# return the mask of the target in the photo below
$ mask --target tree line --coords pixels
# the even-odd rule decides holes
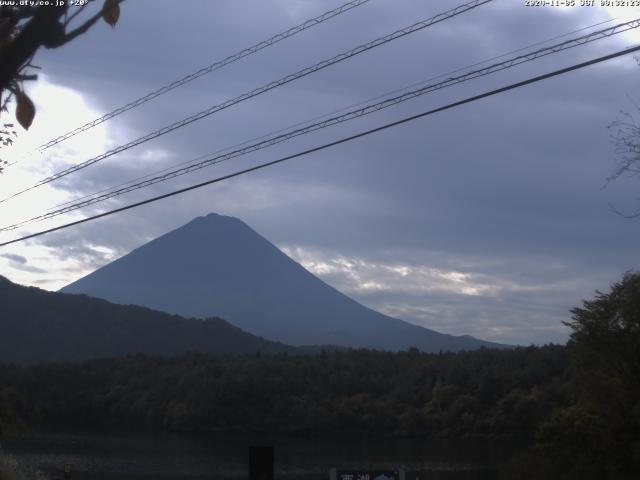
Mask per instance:
[[[367,350],[323,351],[316,355],[262,354],[227,356],[194,353],[175,357],[140,355],[75,362],[28,365],[0,365],[0,428],[27,428],[186,432],[265,432],[303,435],[364,434],[407,436],[419,438],[507,437],[520,440],[529,448],[519,459],[518,478],[609,479],[636,478],[640,470],[640,274],[628,274],[607,293],[598,292],[595,298],[574,309],[568,323],[573,332],[567,346],[552,345],[504,350],[482,349],[470,352],[427,354],[414,349],[397,353]]]

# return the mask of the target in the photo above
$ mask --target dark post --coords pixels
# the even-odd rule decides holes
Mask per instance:
[[[274,448],[265,446],[251,446],[249,449],[249,480],[274,480]]]

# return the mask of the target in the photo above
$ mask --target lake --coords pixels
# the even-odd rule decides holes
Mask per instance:
[[[250,445],[266,445],[275,447],[275,479],[327,480],[332,467],[345,470],[394,470],[402,468],[408,471],[428,472],[423,478],[433,480],[480,480],[495,478],[496,468],[513,454],[514,446],[506,443],[481,441],[427,441],[416,439],[368,438],[357,435],[330,438],[280,437],[241,434],[200,436],[164,435],[125,435],[53,434],[49,433],[3,442],[4,451],[15,456],[19,462],[38,468],[51,475],[52,479],[62,478],[63,464],[72,464],[71,480],[144,480],[152,478],[166,480],[192,480],[207,479],[234,480],[248,478],[248,449]]]

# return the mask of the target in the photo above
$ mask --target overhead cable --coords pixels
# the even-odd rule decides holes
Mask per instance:
[[[117,147],[102,154],[63,170],[41,180],[35,184],[0,200],[1,203],[36,188],[78,171],[116,154],[134,147],[202,119],[234,105],[276,88],[372,49],[403,37],[466,12],[493,1],[494,0],[475,0],[432,17],[374,40],[294,73],[222,103],[211,107],[146,135],[123,145]]]
[[[143,104],[174,89],[184,85],[198,78],[213,72],[239,60],[315,26],[368,2],[369,0],[353,0],[313,18],[307,20],[302,23],[225,58],[174,81],[129,103],[103,115],[49,141],[39,146],[38,150],[43,151],[68,139],[78,134],[94,127]]]
[[[504,70],[552,54],[640,27],[640,18],[543,48],[521,55],[432,84],[353,110],[348,112],[277,135],[236,150],[208,158],[198,162],[192,162],[187,166],[170,170],[150,178],[115,189],[88,199],[73,203],[18,223],[0,228],[0,231],[14,230],[27,224],[45,220],[101,202],[109,199],[208,167],[291,139],[306,134],[360,117],[447,87]]]
[[[67,200],[47,208],[47,211],[52,211],[64,206],[120,188],[174,169],[178,167],[194,163],[216,154],[224,152],[267,138],[294,128],[321,120],[389,96],[410,90],[438,79],[451,76],[455,73],[461,72],[529,49],[562,38],[617,20],[619,18],[612,18],[559,35],[521,47],[487,59],[437,75],[413,84],[386,92],[356,103],[314,117],[270,132],[215,151],[184,162],[155,171],[100,190]]]
[[[220,182],[313,153],[394,127],[428,116],[482,99],[537,82],[629,54],[640,50],[639,45],[610,54],[534,77],[458,101],[448,104],[444,106],[414,115],[328,143],[291,155],[267,162],[226,175],[160,195],[115,209],[62,225],[28,235],[12,240],[0,243],[0,247],[16,243],[81,224],[174,196]]]

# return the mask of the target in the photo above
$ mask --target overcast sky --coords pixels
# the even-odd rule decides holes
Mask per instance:
[[[325,281],[373,309],[446,333],[469,334],[488,340],[524,344],[566,341],[569,310],[639,265],[640,219],[630,220],[613,213],[612,206],[626,213],[639,208],[640,184],[635,178],[605,183],[617,163],[607,126],[640,99],[640,67],[631,55],[467,105],[226,182],[0,250],[0,273],[16,282],[55,290],[156,237],[209,212],[237,216]],[[42,68],[39,80],[27,86],[38,112],[33,127],[21,136],[15,150],[2,149],[4,158],[21,160],[0,177],[2,197],[54,172],[353,47],[461,4],[461,0],[373,0],[347,13],[195,81],[40,154],[22,155],[33,147],[165,84],[345,2],[336,0],[128,0],[115,30],[102,22],[72,44],[57,50],[39,52],[34,63]],[[524,0],[498,0],[259,96],[0,205],[2,225],[36,215],[57,204],[111,186],[538,42],[606,21],[575,36],[640,16],[639,9],[526,7]],[[475,94],[640,43],[639,33],[623,34],[430,94],[398,106],[167,182],[76,213],[0,235],[6,240],[308,148]]]

